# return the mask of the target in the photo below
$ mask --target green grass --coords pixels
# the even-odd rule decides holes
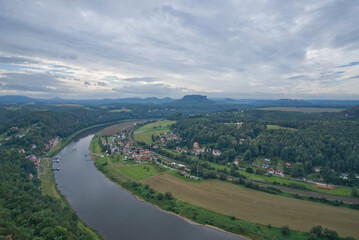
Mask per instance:
[[[295,131],[298,129],[286,127],[282,127],[277,125],[267,125],[266,128],[268,130],[288,130]]]
[[[123,112],[130,112],[134,110],[130,109],[127,109],[121,108],[123,109],[115,109],[108,111],[111,112],[118,112],[116,113]]]
[[[119,171],[124,175],[132,180],[138,181],[149,177],[157,175],[165,171],[161,168],[160,168],[148,163],[143,163],[145,164],[140,164],[135,166],[131,166],[123,167],[119,168]]]
[[[135,137],[137,141],[142,142],[143,142],[148,145],[152,144],[152,135],[156,136],[159,134],[165,133],[170,131],[169,126],[174,123],[175,123],[175,121],[165,120],[166,121],[161,121],[144,125],[135,131],[134,137]]]

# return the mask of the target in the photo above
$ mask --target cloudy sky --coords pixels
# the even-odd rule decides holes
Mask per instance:
[[[202,0],[152,1],[148,0],[120,1],[71,0],[67,1],[34,1],[0,0],[0,95],[24,95],[32,97],[95,98],[147,97],[151,96],[179,98],[187,94],[204,94],[210,97],[263,98],[359,99],[359,1],[354,0],[332,1],[303,1],[271,0],[224,1]]]

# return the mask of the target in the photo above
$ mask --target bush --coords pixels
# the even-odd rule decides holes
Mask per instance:
[[[311,234],[309,235],[307,240],[318,240],[321,238],[317,238],[319,237],[315,234],[313,233],[309,233]]]
[[[219,178],[220,180],[225,181],[227,180],[227,175],[223,173],[220,173]]]
[[[162,200],[164,197],[162,193],[159,193],[157,197],[159,199],[157,200]]]
[[[137,187],[138,186],[137,182],[133,181],[132,183],[132,187]]]
[[[245,172],[252,173],[254,172],[253,168],[249,167],[245,170],[247,171]]]
[[[290,229],[288,225],[284,226],[281,228],[281,230],[282,234],[286,236],[288,236],[290,233]]]
[[[311,231],[309,232],[314,234],[318,237],[322,237],[322,235],[323,229],[321,225],[318,225],[311,228],[313,229],[309,230]]]
[[[173,199],[172,194],[171,192],[166,192],[164,197],[169,200]]]
[[[327,229],[326,227],[323,233],[323,236],[327,237],[330,240],[335,240],[339,239],[338,233],[336,231]]]
[[[149,189],[149,184],[145,184],[144,187],[145,189]]]

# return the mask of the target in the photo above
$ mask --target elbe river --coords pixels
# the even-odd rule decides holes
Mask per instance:
[[[142,240],[146,239],[163,240],[237,240],[241,238],[204,226],[192,224],[177,216],[164,212],[150,204],[137,199],[131,194],[105,177],[101,172],[97,170],[89,156],[85,157],[89,152],[89,146],[94,133],[100,129],[92,129],[84,132],[75,137],[66,147],[61,150],[57,156],[61,162],[52,164],[55,167],[60,167],[60,171],[55,171],[55,180],[62,195],[64,195],[71,206],[82,220],[91,227],[110,240]]]

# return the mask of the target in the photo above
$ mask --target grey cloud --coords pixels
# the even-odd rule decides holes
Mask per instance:
[[[64,93],[73,91],[69,87],[65,86],[62,82],[58,80],[56,76],[51,75],[42,73],[4,73],[0,78],[0,82],[2,86],[0,88],[2,90],[15,90],[28,91],[45,92],[49,92]]]
[[[288,80],[293,80],[300,79],[306,77],[303,75],[299,75],[297,76],[289,77]]]
[[[19,4],[9,1],[3,1],[0,13],[0,53],[9,56],[28,56],[15,59],[0,57],[0,61],[9,64],[39,58],[63,62],[64,65],[85,66],[90,70],[105,71],[110,76],[93,80],[96,85],[125,90],[138,89],[138,95],[149,93],[139,91],[147,87],[152,95],[174,90],[165,88],[168,76],[176,76],[170,79],[171,84],[195,89],[222,90],[224,95],[232,89],[244,89],[247,82],[254,80],[263,83],[262,90],[273,93],[271,86],[284,86],[289,92],[303,81],[324,81],[324,78],[333,78],[330,74],[336,66],[358,68],[357,64],[351,65],[347,62],[356,63],[357,59],[341,59],[326,55],[321,64],[309,62],[306,54],[309,49],[327,49],[349,55],[359,51],[359,43],[358,39],[359,5],[358,1],[302,1],[298,3],[294,1],[201,1],[138,1],[120,1],[110,0],[103,3],[83,0],[75,1],[44,1],[41,8],[31,0]],[[161,82],[160,92],[147,86],[137,87],[114,87],[123,84],[145,82],[150,83]],[[157,77],[130,78],[118,79],[119,75],[126,76],[155,76]],[[316,72],[328,71],[328,74],[319,74],[317,79],[310,78]],[[54,65],[55,70],[69,70],[65,67]],[[298,75],[285,80],[284,76],[293,76]]]
[[[176,95],[174,96],[179,96],[183,95],[184,92],[188,92],[188,89],[182,88],[175,88],[168,86],[170,85],[162,84],[144,84],[142,85],[135,86],[129,85],[127,85],[120,88],[116,88],[112,89],[114,91],[125,94],[134,95],[139,95],[154,96],[152,95],[161,96],[171,96]]]
[[[97,85],[100,86],[105,86],[108,85],[104,82],[98,82]]]
[[[152,82],[156,81],[156,79],[152,77],[143,77],[141,78],[126,78],[122,79],[123,81],[130,82]]]
[[[91,85],[87,80],[86,82],[85,80],[84,85],[88,86],[92,86]]]
[[[0,63],[5,64],[28,64],[39,63],[39,61],[28,58],[20,57],[14,57],[0,56]]]

